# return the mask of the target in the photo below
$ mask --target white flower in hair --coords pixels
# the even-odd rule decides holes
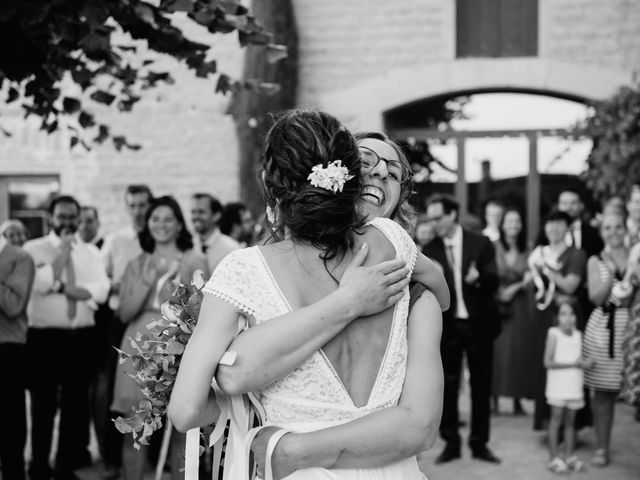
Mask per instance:
[[[312,186],[332,191],[335,193],[343,190],[345,182],[353,178],[353,175],[349,175],[349,171],[347,167],[342,167],[342,160],[335,160],[325,167],[321,164],[314,166],[311,173],[307,178],[310,182]]]

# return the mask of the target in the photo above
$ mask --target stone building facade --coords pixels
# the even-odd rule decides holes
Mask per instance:
[[[616,88],[631,81],[632,72],[640,66],[640,2],[633,0],[513,0],[529,9],[533,34],[535,54],[486,56],[461,54],[457,44],[463,36],[460,10],[469,6],[469,0],[409,0],[383,1],[293,0],[299,35],[299,72],[298,105],[315,106],[336,114],[353,130],[385,128],[385,111],[431,97],[457,92],[492,91],[527,91],[578,99],[597,99],[612,94]],[[237,200],[239,189],[236,140],[233,119],[225,113],[230,98],[214,94],[215,79],[196,79],[180,65],[163,60],[176,78],[176,85],[154,89],[130,113],[122,114],[97,108],[95,113],[144,148],[138,151],[116,152],[111,143],[86,152],[78,148],[71,151],[63,133],[47,136],[37,131],[37,125],[23,121],[20,110],[0,106],[2,127],[13,132],[13,138],[0,137],[0,221],[12,214],[8,192],[21,190],[11,184],[39,182],[76,195],[82,202],[98,206],[106,231],[124,224],[122,192],[126,183],[148,183],[157,194],[174,193],[185,208],[191,192],[209,191],[224,201]],[[236,76],[241,74],[242,53],[234,38],[214,37],[214,52],[221,70]],[[492,0],[474,1],[483,8],[490,8]]]

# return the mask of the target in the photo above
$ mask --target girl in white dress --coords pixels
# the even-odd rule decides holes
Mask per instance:
[[[555,473],[567,473],[571,470],[579,471],[584,469],[584,464],[574,455],[575,439],[574,421],[576,412],[584,407],[583,380],[583,369],[585,362],[582,357],[582,333],[576,329],[576,305],[574,301],[567,297],[557,302],[557,326],[549,327],[545,350],[544,361],[547,371],[545,395],[551,410],[551,416],[548,428],[548,443],[550,459],[548,469]],[[559,455],[558,440],[560,429],[564,425],[564,442],[565,446],[564,459]]]
[[[170,417],[180,430],[211,423],[219,413],[209,386],[221,357],[238,330],[238,316],[253,326],[313,304],[334,292],[348,265],[365,241],[369,246],[368,262],[375,263],[397,257],[404,261],[417,279],[429,284],[434,278],[434,267],[418,253],[410,237],[395,222],[377,218],[366,227],[355,207],[361,195],[369,194],[380,204],[397,200],[400,187],[386,180],[393,175],[401,181],[401,174],[388,159],[373,166],[386,173],[364,189],[359,175],[361,155],[352,136],[333,118],[320,112],[295,111],[285,114],[274,126],[266,139],[266,158],[263,179],[271,207],[277,207],[288,238],[271,245],[242,250],[225,257],[208,284],[199,322],[183,358],[170,407]],[[442,381],[439,355],[440,309],[432,293],[423,295],[428,319],[407,322],[409,300],[405,290],[399,302],[363,322],[355,321],[286,376],[260,390],[260,400],[266,412],[266,424],[283,428],[271,443],[274,447],[283,432],[299,432],[295,445],[310,439],[317,453],[340,443],[354,448],[346,462],[316,465],[311,455],[287,479],[347,478],[423,478],[417,467],[414,450],[366,458],[366,452],[356,452],[365,437],[377,453],[382,443],[390,450],[394,438],[424,430],[429,438],[422,438],[421,451],[435,436],[441,408]],[[403,406],[393,411],[398,415],[414,413],[419,405],[429,413],[415,419],[414,430],[398,432],[390,422],[381,436],[368,418],[391,407]],[[225,468],[231,468],[230,478],[247,478],[247,456],[242,448],[228,447]],[[337,301],[334,315],[342,318],[351,316]],[[432,401],[434,408],[425,408],[425,401]],[[351,421],[350,429],[337,427]],[[322,435],[333,427],[332,436]]]

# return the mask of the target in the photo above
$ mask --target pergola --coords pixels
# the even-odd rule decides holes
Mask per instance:
[[[530,240],[532,242],[540,227],[540,194],[541,190],[540,175],[538,168],[538,139],[542,137],[568,137],[577,138],[581,133],[574,130],[564,129],[498,130],[479,130],[475,131],[453,130],[441,131],[423,128],[399,128],[390,131],[391,137],[397,140],[405,140],[412,139],[426,141],[431,139],[443,141],[455,140],[457,148],[457,179],[455,187],[455,196],[460,205],[460,215],[464,218],[468,213],[468,186],[466,180],[465,162],[466,156],[466,140],[472,138],[526,138],[528,142],[528,159],[529,169],[526,186],[526,222]]]

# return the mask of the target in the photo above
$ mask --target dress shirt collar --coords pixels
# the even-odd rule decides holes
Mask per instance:
[[[61,238],[52,230],[51,230],[48,235],[50,241],[55,248],[59,247],[61,243]]]
[[[97,244],[102,238],[101,234],[97,234],[93,239],[88,242],[86,242],[82,239],[78,233],[76,233],[75,237],[77,241],[78,242],[92,245],[97,246]]]
[[[132,239],[137,239],[138,237],[138,233],[136,229],[133,226],[129,225],[128,227],[124,228],[121,232],[122,235],[128,237]]]
[[[4,250],[5,246],[9,243],[3,235],[0,235],[0,253]]]
[[[202,244],[210,247],[216,243],[221,234],[220,230],[216,227],[210,235],[203,241],[201,241]]]
[[[444,242],[446,246],[453,246],[455,247],[461,244],[462,240],[462,229],[460,225],[458,224],[455,229],[452,237],[446,237],[444,238]]]

